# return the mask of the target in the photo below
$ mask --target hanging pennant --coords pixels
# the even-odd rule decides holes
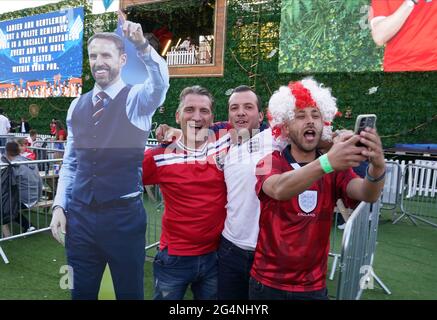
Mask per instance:
[[[103,4],[105,8],[105,11],[108,10],[108,9],[111,5],[114,0],[103,0]]]
[[[114,12],[118,10],[120,6],[120,0],[93,0],[92,3],[92,13],[95,14],[102,14],[110,12]]]

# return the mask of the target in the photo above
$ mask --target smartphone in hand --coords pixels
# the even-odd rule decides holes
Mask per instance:
[[[354,132],[355,134],[360,135],[360,132],[365,130],[366,127],[374,128],[376,127],[376,123],[377,117],[375,114],[365,114],[361,115],[358,115],[356,120]],[[361,142],[357,142],[357,146],[364,146]]]

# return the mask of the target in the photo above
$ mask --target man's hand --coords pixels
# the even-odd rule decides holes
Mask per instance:
[[[161,143],[171,143],[176,140],[180,138],[183,132],[179,129],[171,127],[166,124],[160,124],[155,131],[155,135],[158,142]]]
[[[137,48],[141,48],[145,49],[148,45],[148,41],[144,36],[142,29],[141,24],[125,20],[122,26],[123,33],[126,38],[134,44]]]
[[[64,209],[58,206],[53,210],[52,215],[52,219],[50,225],[51,231],[53,236],[57,241],[63,245],[65,244],[66,224],[66,219]]]
[[[346,135],[346,137],[350,137],[355,133],[351,130],[346,129],[342,129],[340,130],[336,130],[333,134],[332,138],[334,143],[341,140],[341,136],[342,137]]]
[[[355,135],[351,132],[347,132],[338,136],[334,141],[334,143],[327,155],[333,169],[337,171],[345,170],[349,168],[358,166],[361,162],[367,159],[367,156],[362,155],[366,148],[364,147],[357,147],[356,144],[360,140],[360,136]]]
[[[376,130],[372,128],[365,128],[365,130],[360,133],[360,142],[366,146],[367,148],[362,151],[362,155],[369,159],[369,162],[373,165],[375,169],[385,169],[385,163],[383,150],[381,140]]]
[[[344,129],[340,129],[342,130],[336,130],[336,131],[332,133],[331,140],[324,140],[320,139],[317,148],[318,149],[323,153],[327,153],[331,148],[335,142],[339,140],[339,139],[342,135],[346,134],[350,135],[351,132],[353,135],[353,131]]]

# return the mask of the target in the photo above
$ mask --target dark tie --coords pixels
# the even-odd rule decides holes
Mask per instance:
[[[109,98],[109,97],[103,90],[96,95],[97,102],[94,106],[94,112],[92,116],[94,124],[95,125],[97,125],[99,122],[103,114],[104,110],[105,103],[105,99]]]

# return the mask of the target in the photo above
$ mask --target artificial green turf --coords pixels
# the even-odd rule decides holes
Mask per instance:
[[[421,223],[417,227],[412,225],[407,219],[403,219],[398,224],[392,225],[389,214],[384,213],[380,223],[374,267],[375,272],[392,291],[392,295],[386,295],[375,282],[375,289],[365,291],[361,299],[437,299],[437,229]],[[42,233],[28,237],[0,243],[11,263],[6,266],[0,259],[0,299],[70,299],[69,291],[60,289],[59,283],[63,275],[60,271],[61,266],[66,264],[64,253],[64,248],[51,238],[50,233]],[[153,292],[152,262],[148,261],[145,265],[145,299],[151,299]],[[160,220],[161,210],[156,210],[153,204],[146,204],[149,216],[149,225]],[[335,298],[336,284],[338,278],[338,272],[333,281],[327,281],[330,298]],[[341,242],[341,232],[337,232],[337,243]],[[155,235],[150,235],[148,243],[155,241]],[[156,249],[151,249],[147,255],[153,256]],[[150,230],[160,231],[159,226]]]

